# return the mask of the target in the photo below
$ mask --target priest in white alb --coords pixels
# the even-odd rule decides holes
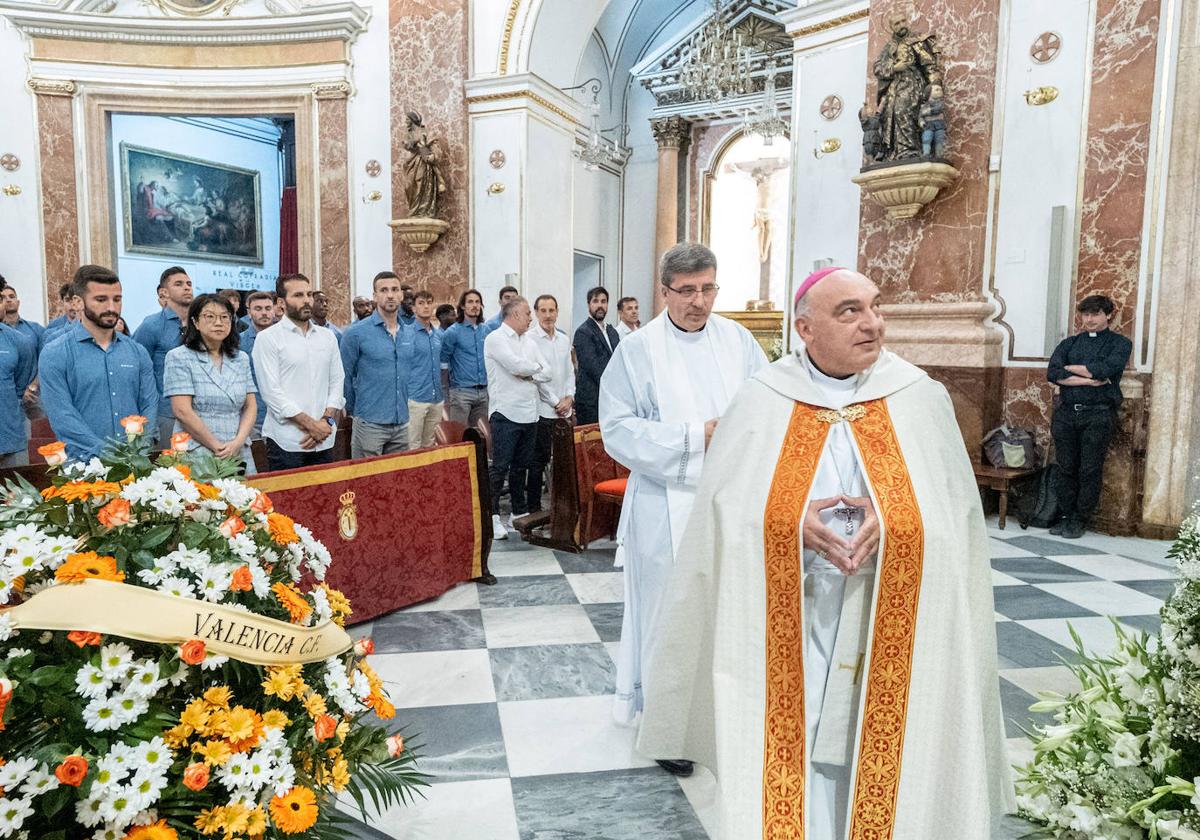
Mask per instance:
[[[645,707],[637,748],[646,756],[690,759],[716,774],[720,840],[987,840],[993,815],[1015,809],[1004,748],[987,535],[973,473],[946,389],[917,368],[884,349],[878,289],[866,276],[844,269],[827,269],[809,276],[799,287],[793,309],[803,349],[756,373],[730,404],[707,454],[703,477],[662,600],[643,672]]]
[[[624,565],[625,604],[617,669],[615,717],[621,723],[632,723],[643,708],[642,665],[657,608],[681,538],[706,458],[705,449],[727,406],[748,378],[767,364],[765,355],[749,331],[732,321],[712,313],[717,291],[715,254],[702,245],[681,242],[663,255],[659,274],[666,307],[660,315],[622,340],[601,379],[598,412],[605,448],[614,459],[631,470],[618,528],[617,566]],[[660,764],[675,774],[690,774],[691,765],[663,755]]]

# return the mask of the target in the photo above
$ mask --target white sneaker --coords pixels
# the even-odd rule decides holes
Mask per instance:
[[[511,514],[504,520],[504,525],[507,530],[512,533],[518,533],[519,529],[515,526],[514,522],[515,516]]]
[[[501,517],[497,514],[493,514],[492,518],[493,530],[493,538],[496,540],[503,540],[507,539],[508,533],[502,521]]]

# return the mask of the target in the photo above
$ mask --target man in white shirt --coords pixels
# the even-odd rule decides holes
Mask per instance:
[[[551,379],[539,391],[538,411],[539,415],[532,463],[526,477],[526,496],[530,513],[541,511],[544,472],[551,459],[552,431],[555,419],[571,417],[574,405],[575,373],[571,355],[571,342],[568,336],[557,328],[558,307],[556,298],[545,293],[535,299],[534,308],[539,327],[530,330],[534,343],[547,367]]]
[[[276,285],[277,298],[284,303],[284,318],[258,334],[253,346],[253,359],[259,392],[268,407],[263,429],[270,470],[282,470],[331,462],[336,429],[344,408],[343,383],[344,377],[337,339],[329,329],[315,328],[311,321],[314,294],[309,279],[300,273],[279,276]]]
[[[626,296],[619,299],[617,303],[617,312],[619,320],[616,329],[619,336],[622,340],[640,327],[638,298]]]
[[[524,298],[517,296],[505,301],[501,310],[501,325],[487,336],[484,346],[490,413],[489,421],[492,440],[492,460],[489,475],[494,505],[508,474],[512,512],[507,525],[511,528],[513,519],[526,515],[530,509],[523,477],[532,460],[536,438],[540,393],[552,377],[528,331],[533,319],[529,305]],[[507,538],[507,530],[496,512],[493,519],[494,535],[499,539]]]

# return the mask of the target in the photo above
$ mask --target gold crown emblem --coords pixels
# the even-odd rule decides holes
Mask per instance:
[[[347,491],[340,496],[340,503],[345,506],[352,505],[355,499],[355,493],[351,491]]]

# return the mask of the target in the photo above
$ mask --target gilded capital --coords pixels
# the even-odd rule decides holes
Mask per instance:
[[[31,77],[28,81],[29,88],[36,94],[50,96],[62,96],[73,97],[77,91],[77,87],[73,81],[60,79],[48,79],[36,77]]]
[[[680,149],[686,145],[690,136],[690,123],[681,117],[672,116],[651,120],[651,128],[660,150],[669,148]]]

